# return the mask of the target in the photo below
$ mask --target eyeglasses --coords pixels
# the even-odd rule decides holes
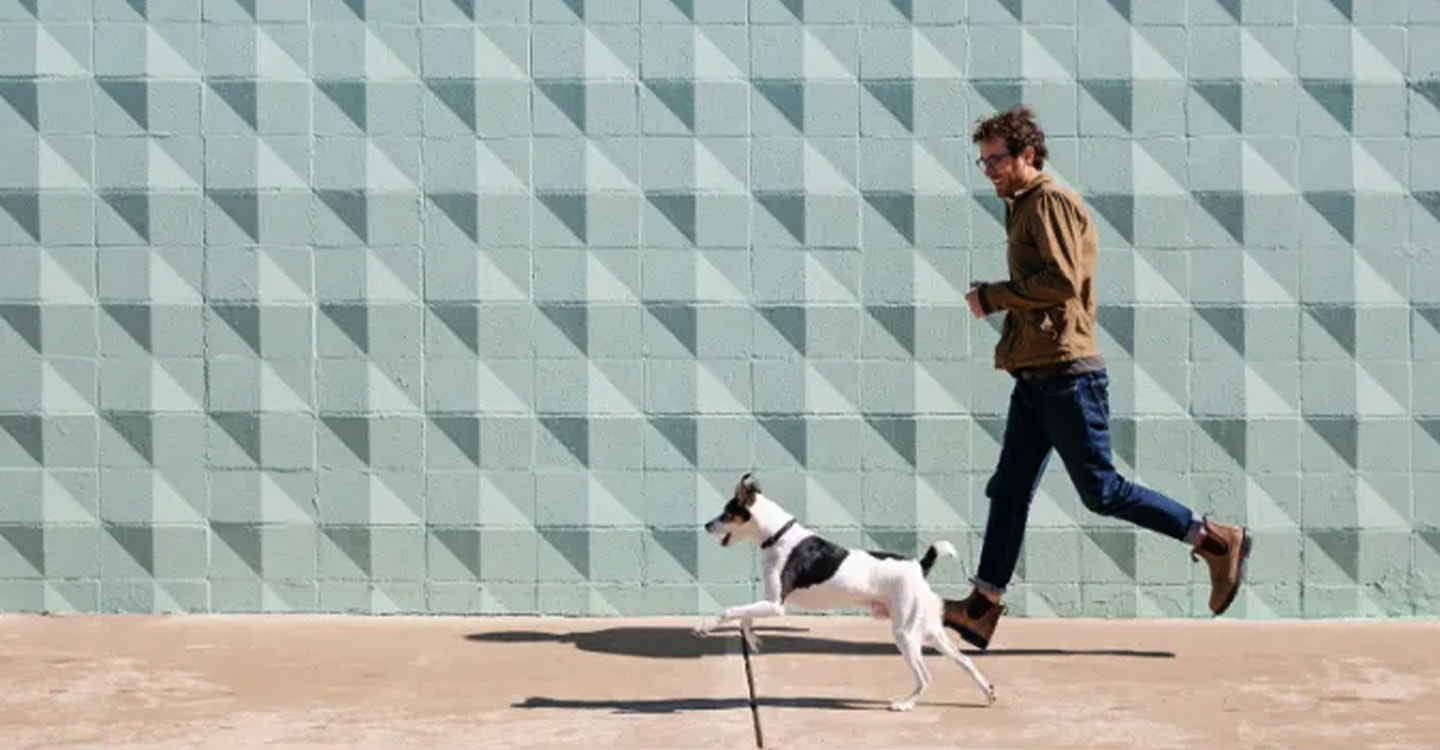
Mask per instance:
[[[976,158],[975,163],[983,172],[988,172],[998,167],[998,165],[1006,159],[1010,158],[1009,154],[999,153],[1001,154],[993,154],[989,157]]]

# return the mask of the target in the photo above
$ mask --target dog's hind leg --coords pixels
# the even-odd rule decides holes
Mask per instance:
[[[949,638],[942,625],[937,625],[928,629],[929,640],[944,654],[953,660],[964,669],[975,683],[982,691],[987,700],[987,705],[993,705],[996,699],[994,686],[981,672],[970,657],[958,648]]]
[[[916,684],[912,693],[904,699],[892,702],[889,707],[892,711],[908,712],[912,710],[919,699],[931,684],[931,676],[925,664],[923,650],[924,640],[919,633],[912,629],[895,628],[896,644],[910,669]]]

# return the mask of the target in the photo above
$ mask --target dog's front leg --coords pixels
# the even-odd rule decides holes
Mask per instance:
[[[748,618],[741,620],[741,630],[742,634],[752,651],[758,652],[761,647],[760,639],[755,634],[753,630],[753,619]]]
[[[751,648],[758,651],[760,647],[760,642],[751,629],[753,618],[780,617],[784,615],[784,609],[780,578],[777,570],[771,570],[765,574],[764,585],[765,591],[764,598],[747,605],[727,608],[719,617],[708,622],[704,622],[694,630],[696,635],[704,636],[723,624],[737,620],[741,621],[742,636],[746,638]]]
[[[758,641],[754,640],[753,634],[749,632],[751,620],[758,618],[777,617],[784,616],[784,606],[777,601],[761,600],[751,604],[727,608],[719,617],[703,623],[694,630],[697,635],[707,635],[716,628],[737,620],[743,621],[742,631],[751,641],[752,646],[758,646]]]

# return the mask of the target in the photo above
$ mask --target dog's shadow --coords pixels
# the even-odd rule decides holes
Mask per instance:
[[[621,626],[576,633],[553,633],[519,630],[472,633],[464,637],[471,642],[502,644],[550,643],[569,644],[582,651],[651,659],[694,659],[731,656],[739,651],[737,628],[716,628],[712,637],[698,637],[687,627],[629,627]],[[511,706],[518,709],[603,710],[619,714],[663,715],[685,712],[740,710],[749,704],[741,698],[575,699],[532,696]],[[765,626],[758,623],[752,628],[761,641],[760,654],[794,654],[895,657],[899,652],[892,641],[857,641],[828,639],[805,635],[809,629],[783,626]],[[775,708],[847,711],[888,709],[888,701],[831,697],[759,697],[757,706]],[[965,652],[977,657],[1018,656],[1054,657],[1105,656],[1152,658],[1175,658],[1174,652],[1115,649],[1076,650],[1068,649],[991,649],[981,652],[964,647]],[[940,703],[924,701],[923,705],[956,708],[978,708],[980,703]],[[939,654],[931,647],[926,647],[927,656]]]
[[[581,651],[652,659],[697,659],[707,657],[724,657],[738,652],[736,628],[730,627],[717,628],[712,637],[696,637],[688,627],[634,627],[621,626],[576,633],[551,633],[535,631],[490,631],[465,635],[466,640],[483,643],[543,643],[570,644]],[[861,641],[827,639],[806,635],[809,629],[783,626],[766,626],[756,623],[753,628],[760,641],[760,654],[791,654],[895,657],[899,652],[891,640]],[[966,653],[975,658],[1010,657],[1078,657],[1175,658],[1175,652],[1122,649],[994,648],[983,651],[974,650],[956,639]],[[926,655],[938,655],[938,651],[928,645],[925,650]]]
[[[749,704],[745,698],[694,698],[590,700],[531,697],[511,705],[512,708],[531,709],[588,710],[609,710],[618,714],[670,714],[684,712],[737,710],[747,708]],[[888,709],[889,702],[880,700],[819,697],[757,697],[756,706],[762,708],[808,709],[853,711],[862,710],[882,711]],[[921,701],[918,705],[933,707],[962,708],[979,708],[978,704]]]

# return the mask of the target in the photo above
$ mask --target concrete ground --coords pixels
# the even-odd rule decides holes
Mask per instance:
[[[215,748],[230,750],[297,748],[754,748],[742,658],[733,633],[696,640],[689,620],[162,616],[62,617],[0,616],[0,748]],[[1005,621],[992,650],[974,659],[998,686],[999,702],[987,709],[962,670],[933,652],[927,659],[936,685],[912,714],[891,714],[885,705],[910,690],[910,677],[880,621],[791,616],[760,632],[763,651],[753,659],[766,747],[1147,748],[1440,748],[1440,622]]]

